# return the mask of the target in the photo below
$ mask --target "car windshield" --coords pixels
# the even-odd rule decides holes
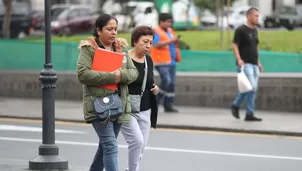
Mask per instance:
[[[64,11],[68,11],[66,9],[68,8],[60,7],[59,8],[55,8],[51,10],[51,13],[52,19],[57,20],[55,19],[59,19],[58,18]]]
[[[203,17],[207,16],[207,17],[211,16],[215,16],[215,14],[213,14],[210,10],[206,9],[205,9],[201,11],[201,16],[205,16]]]
[[[225,11],[223,12],[223,16],[227,17],[226,16],[228,15],[231,16],[233,12],[233,10],[228,10],[230,11]]]
[[[134,11],[136,7],[137,6],[125,6],[121,9],[123,10],[119,13],[123,15],[128,15],[132,13],[133,11],[134,13]]]
[[[64,10],[64,11],[60,13],[56,19],[59,20],[66,20],[68,16],[69,10],[68,9]]]
[[[12,5],[12,15],[26,15],[30,14],[31,10],[30,12],[30,8],[28,4],[22,3],[16,3]],[[1,3],[0,8],[0,15],[4,15],[5,13],[5,9],[3,5]]]
[[[12,7],[12,14],[15,15],[26,15],[30,14],[30,8],[28,4],[22,3],[15,3],[17,4],[13,4]]]
[[[282,7],[280,10],[280,14],[287,15],[297,15],[297,9],[293,7],[285,6],[286,7]]]
[[[301,6],[297,6],[297,11],[299,16],[302,16],[302,6],[300,5]]]

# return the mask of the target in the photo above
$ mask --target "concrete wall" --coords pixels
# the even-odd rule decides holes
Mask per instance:
[[[176,105],[192,106],[223,107],[229,107],[237,92],[236,79],[236,73],[178,73],[177,82]],[[256,106],[257,109],[268,110],[283,111],[302,112],[302,74],[280,74],[267,74],[263,73],[260,80]],[[41,98],[41,93],[39,78],[39,72],[28,72],[24,71],[20,72],[12,71],[0,71],[0,96],[5,97]],[[81,100],[82,94],[82,85],[77,80],[75,73],[71,72],[58,72],[57,90],[56,97],[58,99]],[[157,84],[160,81],[156,75],[156,77]]]
[[[296,4],[296,0],[283,0],[283,3],[284,5],[293,6]]]
[[[261,1],[257,3],[259,3],[258,7],[260,11],[261,15],[266,16],[272,15],[273,13],[272,0],[261,0]]]
[[[45,1],[43,0],[31,0],[31,6],[33,10],[44,11],[44,7]]]

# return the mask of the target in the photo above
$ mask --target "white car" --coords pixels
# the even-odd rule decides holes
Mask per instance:
[[[242,7],[233,7],[230,9],[229,16],[229,21],[228,21],[230,28],[235,29],[240,26],[244,24],[246,24],[247,20],[246,15],[247,12],[250,7],[249,6],[246,6]],[[264,17],[260,12],[259,21],[259,27],[262,28],[264,27]],[[223,23],[221,26],[221,22],[220,23],[219,21],[219,26],[225,28],[227,28],[227,17],[225,14],[222,19],[223,19]],[[221,18],[220,17],[220,22],[221,20]]]

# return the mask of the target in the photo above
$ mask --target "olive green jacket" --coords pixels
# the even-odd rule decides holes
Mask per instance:
[[[105,72],[100,72],[92,70],[91,69],[95,48],[99,47],[98,46],[94,38],[89,38],[86,40],[82,40],[79,46],[80,52],[77,63],[77,75],[78,79],[83,85],[83,104],[84,120],[88,123],[96,119],[95,112],[96,114],[93,104],[93,98],[91,98],[87,86],[88,84],[93,97],[104,97],[110,94],[114,93],[114,91],[109,89],[101,88],[98,86],[115,83],[116,77],[115,73]],[[121,71],[120,94],[121,100],[124,106],[124,114],[118,118],[118,122],[121,123],[129,121],[130,117],[131,107],[129,99],[128,88],[128,84],[130,84],[136,80],[138,76],[138,72],[126,50],[126,43],[124,39],[122,44],[125,54],[125,59],[124,59]]]

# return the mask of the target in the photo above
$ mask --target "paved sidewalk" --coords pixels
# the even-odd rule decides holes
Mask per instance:
[[[217,130],[221,131],[244,132],[262,133],[267,134],[285,135],[302,136],[302,113],[271,112],[257,111],[257,116],[262,118],[263,122],[247,122],[243,121],[245,111],[241,111],[241,120],[238,120],[232,117],[229,109],[200,108],[192,107],[185,107],[177,106],[181,113],[171,114],[163,113],[163,109],[161,107],[158,119],[158,127],[167,128],[195,129],[202,130]],[[41,107],[42,103],[39,99],[34,100],[32,99],[22,99],[0,98],[0,117],[28,118],[41,119],[42,113]],[[78,101],[68,101],[56,100],[56,120],[83,122],[82,102]]]

